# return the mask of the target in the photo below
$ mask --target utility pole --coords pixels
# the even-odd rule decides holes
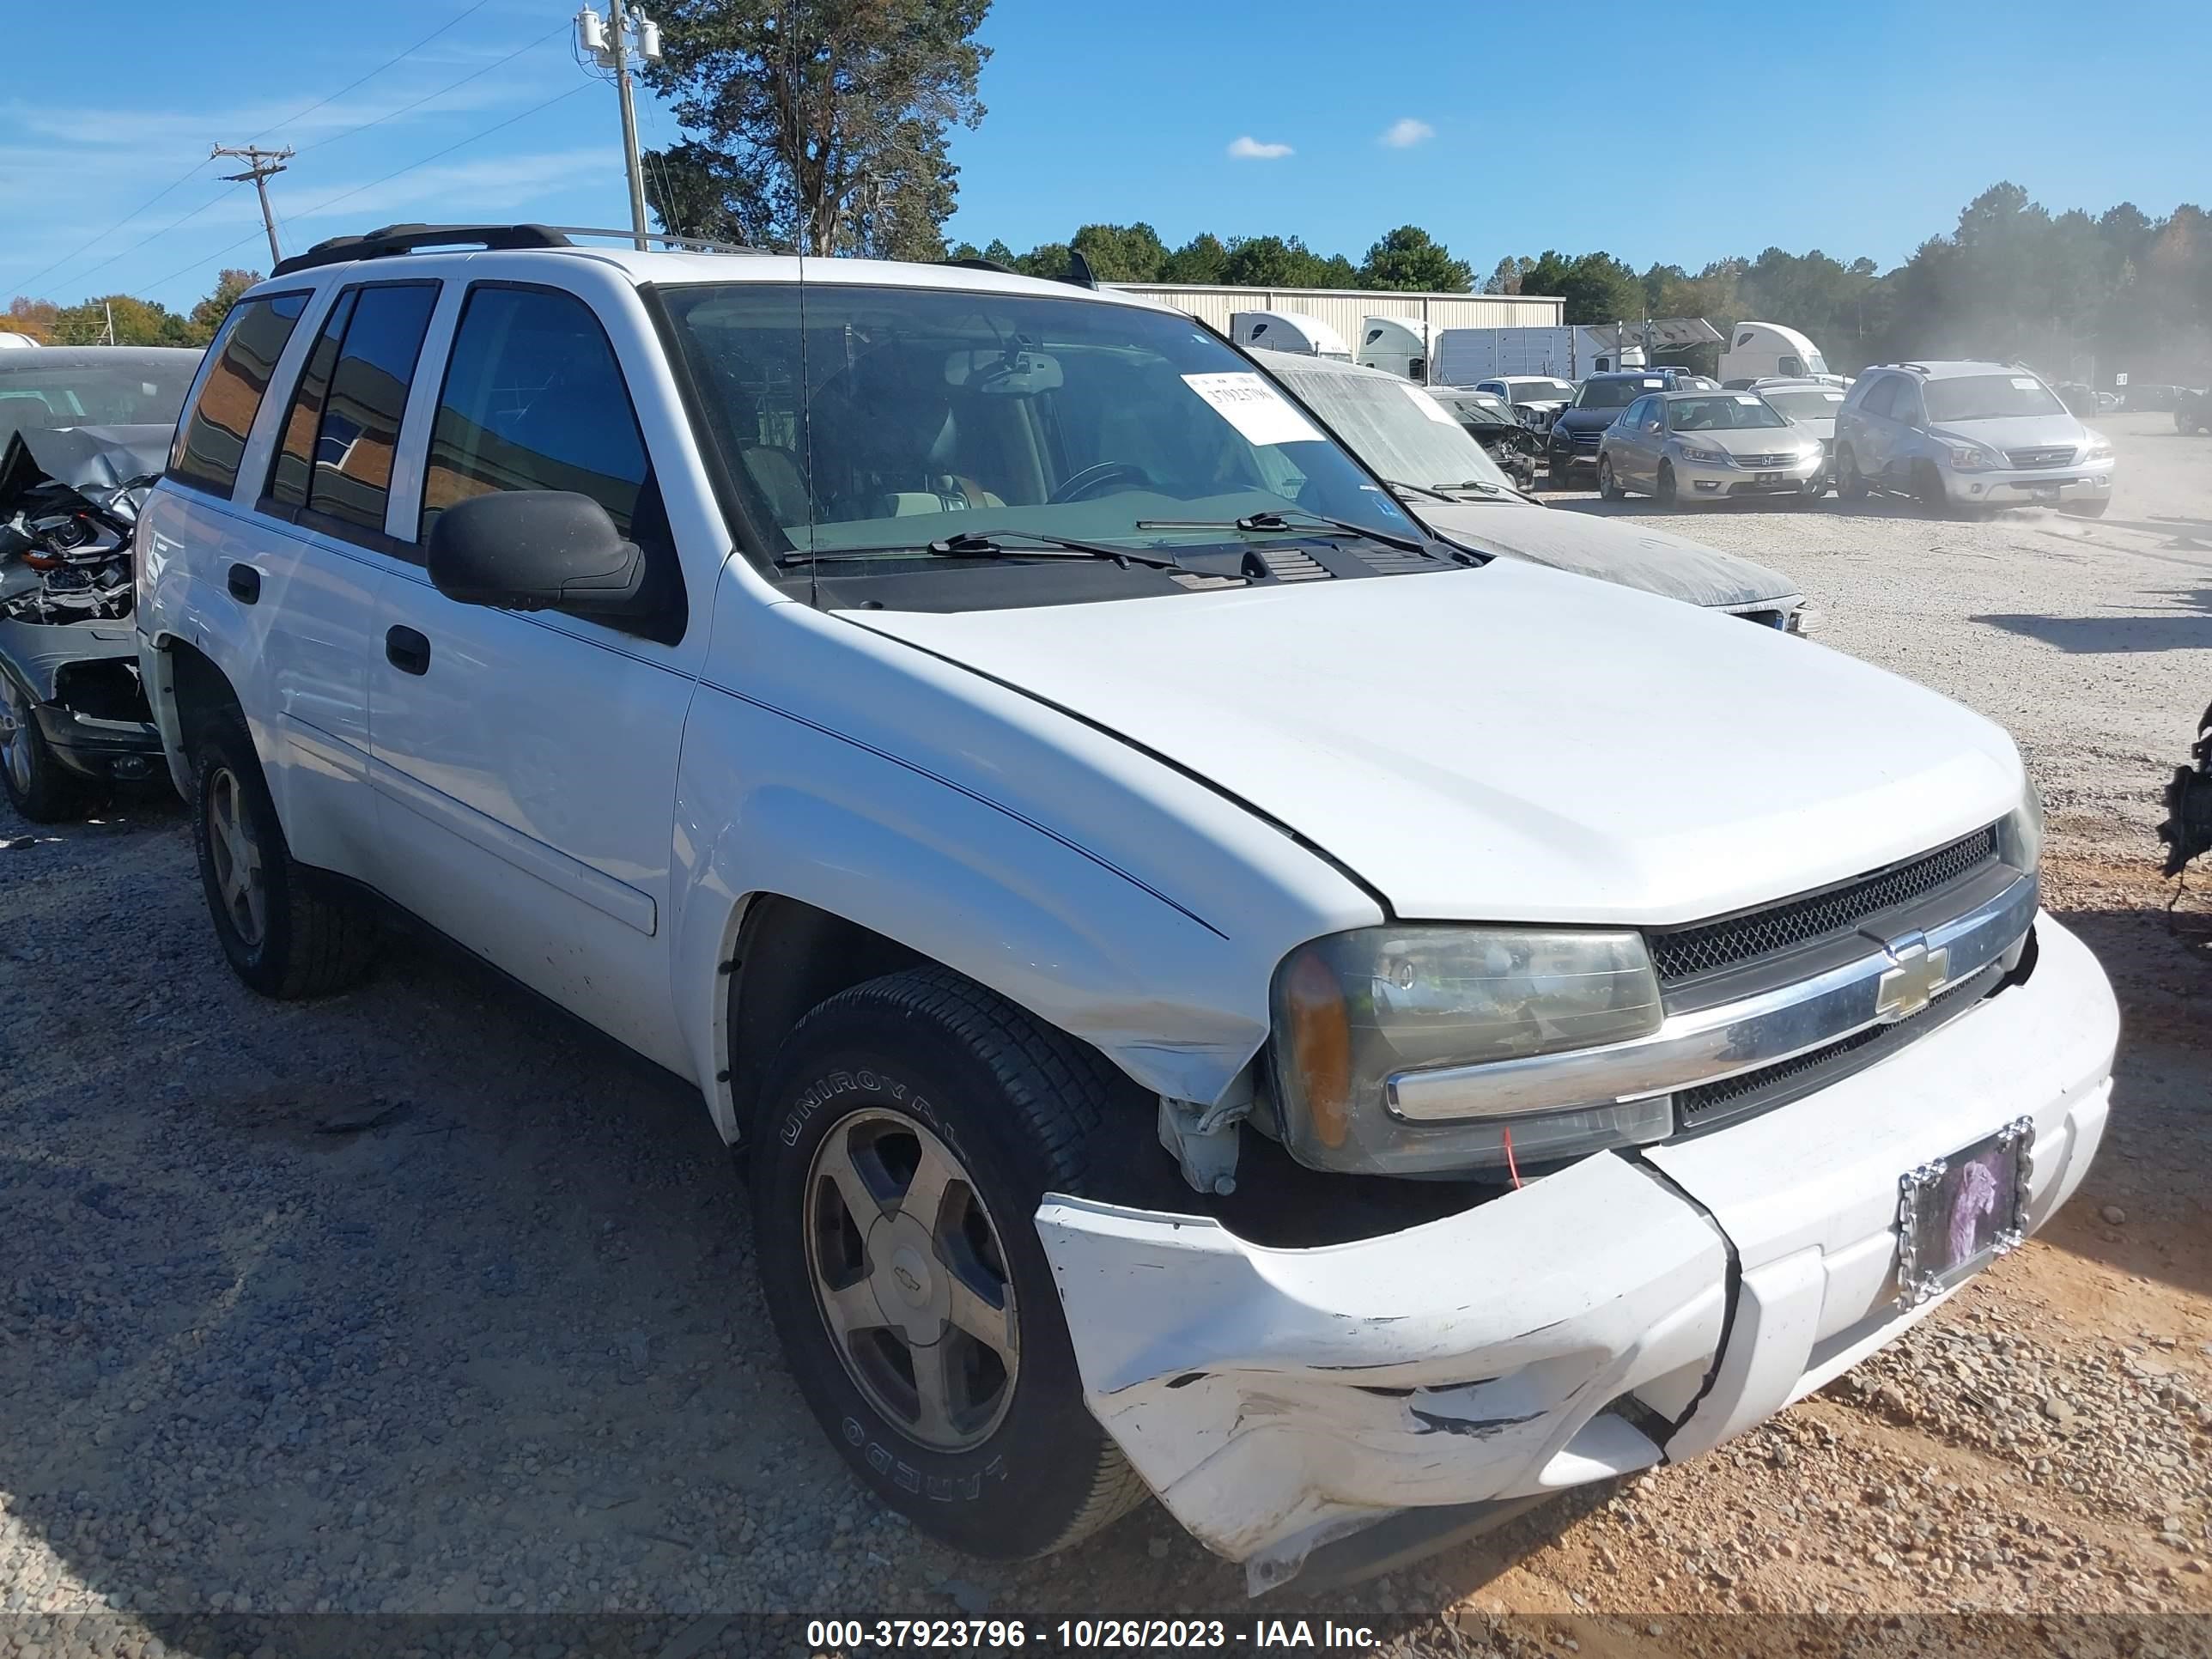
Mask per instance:
[[[637,56],[643,63],[656,64],[661,58],[659,27],[641,10],[626,5],[623,0],[614,0],[605,20],[586,5],[575,19],[579,46],[604,69],[611,70],[617,89],[634,243],[638,251],[647,251],[650,242],[634,101],[631,57],[633,35]]]
[[[295,154],[289,146],[279,150],[264,150],[253,146],[240,147],[215,146],[211,149],[210,159],[227,156],[245,160],[249,164],[244,172],[222,177],[232,182],[251,181],[255,185],[270,249],[272,267],[283,258],[266,187],[266,179],[286,169],[283,165]]]

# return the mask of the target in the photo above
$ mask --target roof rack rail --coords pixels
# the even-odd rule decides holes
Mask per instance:
[[[634,243],[637,233],[624,229],[533,224],[405,224],[390,225],[357,235],[331,238],[276,264],[270,274],[277,277],[332,264],[437,249],[472,250],[543,249],[572,247],[577,237],[609,238]],[[753,253],[760,251],[745,246],[649,231],[643,240],[685,251]]]
[[[1907,361],[1896,365],[1903,368],[1925,374],[1932,374],[1932,370],[1926,363],[1911,361]]]
[[[646,232],[644,240],[683,251],[756,254],[766,252],[757,246],[661,232]],[[629,229],[567,226],[541,227],[568,237],[612,238],[626,242],[635,242],[638,234]]]
[[[1023,274],[1006,264],[984,257],[946,258],[937,262],[945,267],[978,270],[1012,276]]]
[[[301,270],[357,260],[392,256],[432,247],[461,246],[486,249],[561,247],[572,246],[566,234],[552,228],[532,224],[472,224],[436,225],[410,223],[391,225],[358,235],[334,237],[315,245],[304,252],[276,262],[271,276],[287,276]]]

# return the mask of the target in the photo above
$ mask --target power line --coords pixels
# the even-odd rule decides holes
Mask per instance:
[[[293,124],[315,110],[325,106],[421,49],[489,3],[489,0],[475,0],[465,9],[409,47],[332,94],[313,102],[281,121],[252,135],[251,142]]]
[[[547,33],[501,58],[432,93],[355,127],[299,149],[296,153],[303,155],[352,137],[415,110],[501,67],[550,40],[569,31],[570,25],[565,21]]]
[[[282,258],[274,213],[266,188],[266,179],[283,171],[295,152],[289,147],[276,150],[264,150],[257,146],[228,147],[217,145],[211,149],[211,156],[226,156],[246,161],[247,167],[239,174],[224,176],[227,182],[253,182],[269,245],[272,266]]]
[[[140,205],[58,259],[16,284],[20,291],[29,293],[37,283],[90,250],[100,242],[142,215],[200,173],[214,158],[209,157],[200,161],[186,172]],[[418,40],[415,44],[332,94],[309,105],[272,126],[253,134],[249,140],[249,143],[295,122],[317,109],[326,106],[417,52],[453,27],[488,3],[489,0],[475,0],[475,2],[452,19]],[[486,68],[496,68],[520,54],[519,51]],[[393,116],[411,110],[428,100],[421,100],[400,111],[392,112]],[[97,270],[124,255],[117,255],[91,269]],[[450,91],[476,76],[471,76],[442,90]],[[146,245],[143,240],[124,251],[125,254]],[[357,132],[379,123],[371,122],[350,131]],[[202,209],[175,222],[180,225],[197,215]],[[76,281],[82,281],[92,272],[88,271],[80,274]],[[310,148],[319,148],[320,144],[334,141],[326,139]],[[550,38],[550,34],[531,45],[542,44],[543,40]],[[388,115],[379,120],[392,118]],[[564,30],[568,26],[564,23],[561,28]],[[487,71],[480,70],[476,73],[479,75]],[[349,132],[339,137],[351,136]],[[433,97],[443,94],[434,93]],[[520,50],[529,50],[526,47]]]
[[[19,284],[21,290],[27,293],[36,283],[70,263],[109,235],[143,213],[186,183],[207,167],[212,158],[204,158],[184,174],[120,219],[106,228],[67,254]]]
[[[380,178],[356,186],[293,215],[295,221],[309,219],[345,201],[434,162],[459,149],[489,137],[589,88],[581,83],[492,126],[481,131]],[[147,285],[149,289],[157,289],[255,240],[251,231],[231,244],[205,254]]]

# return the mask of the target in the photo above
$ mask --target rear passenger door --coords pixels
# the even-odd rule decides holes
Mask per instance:
[[[437,283],[418,281],[351,284],[337,289],[289,387],[254,508],[264,543],[271,551],[274,630],[268,642],[288,745],[297,757],[286,804],[288,833],[298,857],[365,880],[374,877],[374,811],[367,787],[370,754],[368,676],[373,625],[392,541],[384,532],[389,488],[407,393],[440,291]]]
[[[684,574],[622,361],[592,308],[574,294],[550,288],[480,280],[463,295],[436,380],[425,380],[411,406],[408,453],[414,468],[405,540],[382,595],[370,668],[374,784],[380,835],[380,886],[401,903],[514,976],[662,1063],[689,1070],[669,1011],[667,947],[675,779],[684,722],[696,684],[679,622],[656,637],[556,611],[520,613],[453,601],[431,586],[422,552],[441,510],[474,495],[506,489],[576,490],[597,499],[680,597]]]

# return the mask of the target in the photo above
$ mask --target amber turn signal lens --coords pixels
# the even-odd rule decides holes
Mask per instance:
[[[1352,1055],[1348,1015],[1338,976],[1318,953],[1302,951],[1282,983],[1291,1051],[1309,1116],[1320,1142],[1332,1149],[1343,1146],[1350,1130]]]

